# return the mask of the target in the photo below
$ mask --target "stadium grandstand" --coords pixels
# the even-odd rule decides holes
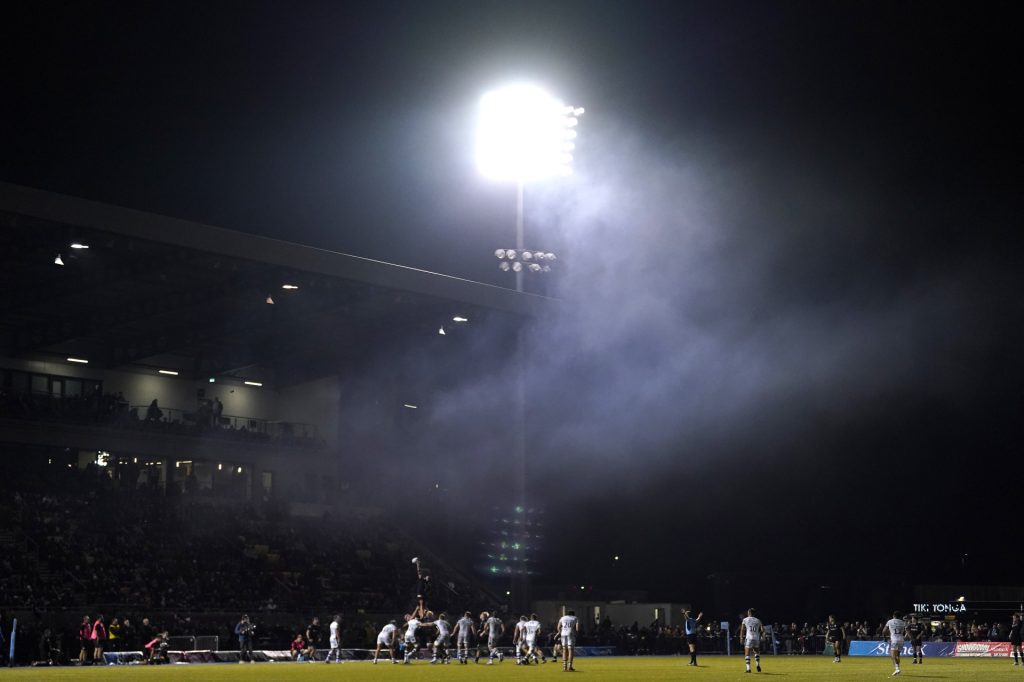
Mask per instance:
[[[326,626],[336,609],[345,613],[345,642],[362,644],[371,614],[401,615],[413,602],[410,556],[427,556],[437,584],[467,603],[497,606],[498,597],[457,566],[448,566],[398,513],[381,489],[444,491],[431,472],[457,425],[431,414],[436,398],[476,372],[487,372],[493,352],[512,354],[519,325],[555,305],[548,299],[475,282],[0,182],[0,311],[0,546],[4,547],[0,592],[4,621],[20,616],[25,660],[78,657],[77,628],[84,615],[116,617],[124,639],[111,648],[139,648],[164,629],[177,637],[215,636],[232,648],[234,623],[244,610],[260,620],[259,643],[287,649],[297,624],[318,613]],[[488,356],[474,352],[487,337]]]

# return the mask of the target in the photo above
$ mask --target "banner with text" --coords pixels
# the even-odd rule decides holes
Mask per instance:
[[[891,643],[887,641],[851,641],[848,656],[873,656],[886,657],[890,656]],[[964,643],[950,642],[924,642],[923,651],[925,657],[948,657],[957,655],[957,645]],[[900,649],[901,656],[912,656],[911,648],[908,642]]]

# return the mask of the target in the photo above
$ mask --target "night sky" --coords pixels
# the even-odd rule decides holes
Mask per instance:
[[[913,576],[911,583],[1002,583],[1020,581],[1011,563],[1020,524],[1021,359],[1019,106],[1013,104],[1022,52],[1008,4],[765,2],[590,2],[161,3],[33,2],[5,12],[0,179],[17,183],[511,287],[491,253],[513,240],[514,189],[480,180],[473,166],[472,123],[481,93],[514,78],[535,81],[588,112],[582,117],[574,177],[526,189],[527,242],[563,255],[558,273],[531,288],[564,299],[563,313],[533,326],[530,337],[531,488],[565,536],[546,547],[545,581],[650,589],[669,598],[710,598],[706,575],[731,571]],[[475,406],[492,387],[483,378],[439,397],[448,415]],[[460,486],[486,476],[474,467]]]

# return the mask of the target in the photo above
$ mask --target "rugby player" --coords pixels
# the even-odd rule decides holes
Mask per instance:
[[[576,637],[579,630],[579,623],[573,610],[570,610],[560,618],[557,625],[560,635],[560,643],[563,661],[563,671],[576,671],[573,667]]]
[[[378,634],[376,648],[373,660],[374,665],[377,663],[382,647],[387,647],[389,653],[390,659],[393,664],[397,663],[394,655],[395,645],[395,638],[397,629],[396,622],[392,620],[382,628],[381,632]]]
[[[457,658],[461,664],[468,664],[470,637],[476,637],[477,633],[471,616],[471,612],[467,611],[464,615],[456,624],[454,630],[457,636]]]
[[[500,663],[503,659],[503,655],[498,648],[500,642],[500,638],[504,635],[505,628],[504,624],[498,617],[490,615],[488,612],[484,612],[480,615],[483,622],[481,629],[481,639],[484,631],[486,631],[488,639],[487,644],[489,651],[489,656],[488,665],[492,665],[496,657]]]
[[[923,642],[924,638],[927,634],[927,629],[926,624],[919,622],[917,615],[911,615],[909,623],[906,628],[907,635],[909,636],[913,658],[913,664],[923,664]]]
[[[743,643],[745,656],[745,672],[750,673],[751,652],[753,652],[757,672],[762,672],[760,664],[760,653],[761,641],[764,636],[764,628],[762,623],[755,615],[755,609],[750,608],[747,613],[748,615],[741,621],[740,632],[740,639]]]
[[[891,676],[896,676],[901,674],[900,667],[900,651],[904,644],[906,629],[906,623],[902,618],[902,613],[899,611],[895,611],[892,617],[885,625],[883,629],[883,637],[887,631],[890,637],[890,655],[894,664],[895,669]]]
[[[845,637],[845,633],[842,627],[836,620],[834,615],[829,615],[825,628],[827,641],[832,645],[834,652],[834,663],[840,663],[844,649]]]

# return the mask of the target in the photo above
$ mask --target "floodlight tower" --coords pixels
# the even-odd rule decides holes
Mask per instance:
[[[482,175],[492,180],[516,182],[517,191],[516,212],[516,245],[514,250],[500,250],[514,262],[524,251],[524,188],[526,183],[571,174],[578,118],[585,109],[567,105],[536,85],[516,84],[489,92],[481,99],[477,137],[477,164]],[[513,265],[517,291],[523,291],[523,273],[531,268]]]
[[[571,174],[578,118],[585,109],[567,105],[538,86],[529,84],[514,84],[487,93],[481,98],[476,143],[476,160],[481,174],[489,179],[516,183],[516,249],[499,249],[494,253],[502,262],[502,269],[514,271],[516,292],[523,292],[523,275],[525,271],[542,272],[551,268],[535,261],[555,261],[554,253],[524,251],[524,189],[526,183]],[[514,483],[515,513],[517,517],[528,509],[526,498],[525,373],[524,331],[521,327],[517,334],[517,352],[515,392],[516,426],[514,454]],[[528,605],[528,574],[524,561],[512,570],[513,604],[520,609]]]

